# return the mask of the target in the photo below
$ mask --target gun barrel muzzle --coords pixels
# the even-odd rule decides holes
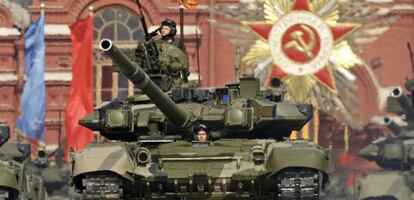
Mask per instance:
[[[412,104],[411,106],[411,103],[409,99],[405,94],[404,96],[402,89],[399,87],[397,87],[393,89],[390,95],[391,97],[396,99],[398,103],[401,107],[402,108],[405,115],[406,115],[407,121],[409,123],[413,123],[414,121],[414,109]]]
[[[385,125],[393,132],[397,135],[401,133],[402,132],[402,128],[391,119],[388,117],[384,117],[383,120]]]

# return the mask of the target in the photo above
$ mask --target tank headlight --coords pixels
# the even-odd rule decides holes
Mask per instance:
[[[144,148],[139,148],[138,150],[137,148],[136,155],[136,160],[138,164],[145,164],[149,162],[150,160],[150,153],[148,149]]]
[[[253,153],[253,162],[256,164],[262,164],[264,161],[264,153],[262,152],[257,152]]]
[[[254,162],[255,165],[259,165],[264,163],[265,159],[265,156],[264,151],[262,147],[253,147],[251,152],[252,162]]]
[[[132,117],[133,119],[132,111],[128,110],[115,109],[109,110],[109,108],[106,112],[105,126],[107,129],[114,130],[128,131],[133,129],[133,122]]]

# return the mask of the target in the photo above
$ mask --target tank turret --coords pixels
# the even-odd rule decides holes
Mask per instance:
[[[395,137],[383,137],[379,138],[364,148],[360,150],[358,154],[362,157],[368,160],[376,162],[380,166],[384,168],[401,169],[409,169],[414,163],[414,145],[410,141],[412,140],[413,130],[410,130],[404,127],[399,126],[398,124],[388,117],[384,117],[383,120],[384,124],[395,134]]]
[[[414,193],[412,186],[413,182],[413,172],[412,167],[414,164],[414,155],[413,130],[408,129],[400,126],[389,118],[385,117],[384,120],[388,128],[394,132],[395,136],[380,137],[364,148],[359,151],[358,155],[368,160],[376,163],[382,170],[366,172],[366,173],[356,179],[354,187],[355,189],[355,199],[380,199],[384,198],[395,199],[413,199],[409,197]]]
[[[30,144],[20,143],[8,143],[8,142],[10,138],[10,130],[8,125],[4,123],[0,123],[0,159],[9,159],[22,163],[26,163],[31,159],[29,158],[31,151],[31,146]]]
[[[298,130],[312,118],[313,108],[311,104],[299,104],[282,102],[284,90],[275,79],[275,87],[267,90],[260,90],[259,80],[251,77],[241,78],[239,83],[227,84],[225,88],[206,89],[198,88],[181,88],[174,90],[168,95],[161,90],[140,67],[133,62],[109,40],[105,39],[100,42],[100,46],[119,66],[120,72],[126,75],[151,101],[142,101],[143,97],[130,98],[128,102],[110,102],[96,108],[94,112],[81,120],[80,124],[95,131],[100,131],[102,135],[110,139],[115,139],[127,141],[132,141],[143,135],[153,135],[159,132],[169,135],[177,135],[181,136],[188,135],[196,124],[203,123],[211,128],[213,138],[227,137],[258,138],[275,138],[279,140],[289,136],[292,130]]]
[[[407,125],[402,125],[398,124],[389,117],[384,117],[382,124],[386,125],[394,134],[393,136],[381,137],[359,151],[359,156],[375,163],[383,169],[379,171],[368,172],[356,179],[355,186],[356,190],[355,195],[356,199],[372,199],[389,197],[391,199],[412,199],[408,197],[413,194],[412,183],[412,177],[413,173],[412,168],[414,164],[414,120],[414,110],[409,98],[403,94],[401,88],[394,88],[387,101],[387,111],[395,113],[399,115],[404,115],[403,119],[406,121]],[[399,189],[394,191],[394,187]]]

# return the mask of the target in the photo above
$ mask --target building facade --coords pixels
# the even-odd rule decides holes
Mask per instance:
[[[2,0],[0,4],[0,121],[6,121],[14,131],[16,120],[20,114],[20,98],[25,78],[24,71],[24,42],[23,35],[30,22],[38,19],[40,12],[40,2],[45,3],[46,24],[45,28],[46,40],[46,70],[45,77],[47,89],[46,124],[46,144],[55,144],[64,141],[64,112],[71,79],[71,54],[70,25],[78,19],[86,17],[91,14],[89,8],[92,7],[94,18],[94,69],[95,105],[116,98],[123,98],[134,93],[134,87],[124,77],[113,72],[111,68],[111,61],[100,53],[97,46],[99,40],[103,38],[111,38],[120,48],[134,48],[138,39],[142,36],[141,30],[142,26],[138,18],[139,12],[134,0],[48,0],[17,3],[13,1]],[[369,80],[369,71],[359,68],[352,70],[357,77],[358,93],[361,102],[360,109],[363,116],[363,120],[366,124],[373,115],[382,113],[377,106],[378,102],[377,93],[378,86],[383,90],[389,86],[402,86],[405,79],[413,76],[408,50],[406,50],[407,42],[414,44],[414,5],[413,1],[396,0],[386,5],[393,7],[393,15],[397,14],[401,15],[379,39],[371,43],[360,55],[367,63],[373,66],[371,70],[378,78],[378,83]],[[235,48],[226,37],[222,36],[218,28],[210,25],[209,20],[221,20],[216,16],[205,9],[220,5],[230,5],[238,2],[238,0],[199,0],[198,11],[185,11],[184,29],[185,43],[189,56],[192,80],[201,77],[201,86],[218,86],[235,80],[234,64],[235,60]],[[150,30],[158,26],[163,19],[167,17],[179,22],[179,12],[177,0],[152,0],[143,2],[143,12]],[[326,127],[322,125],[320,130],[321,138],[344,131],[340,128]],[[340,124],[333,121],[328,117],[321,116],[321,124]],[[199,40],[199,56],[200,66],[197,65],[197,51],[196,44]]]

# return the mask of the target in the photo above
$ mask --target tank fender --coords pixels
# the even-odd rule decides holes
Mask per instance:
[[[301,144],[293,144],[290,142],[280,142],[275,144],[268,147],[268,152],[266,164],[266,168],[271,172],[268,176],[272,176],[277,173],[286,168],[299,167],[314,169],[318,170],[322,172],[326,175],[330,175],[332,170],[330,158],[330,151],[321,147],[313,145]]]
[[[93,146],[89,146],[85,149],[78,153],[73,156],[71,164],[72,176],[75,180],[79,176],[83,175],[87,173],[102,171],[111,172],[115,173],[128,180],[133,181],[133,177],[129,172],[133,171],[136,165],[131,157],[127,147],[124,143],[120,143],[100,144],[94,144]]]
[[[20,175],[20,170],[10,168],[10,167],[0,164],[0,187],[5,187],[15,189],[13,190],[19,191],[20,185],[20,181],[18,178],[19,173]],[[8,161],[4,161],[2,162],[6,162]],[[18,168],[20,169],[20,167]]]
[[[355,181],[354,187],[354,191],[355,199],[361,200],[371,198],[388,197],[389,200],[391,196],[395,199],[414,199],[411,194],[411,190],[407,185],[404,179],[405,179],[403,173],[399,171],[383,171],[376,171],[367,173],[359,177]]]

